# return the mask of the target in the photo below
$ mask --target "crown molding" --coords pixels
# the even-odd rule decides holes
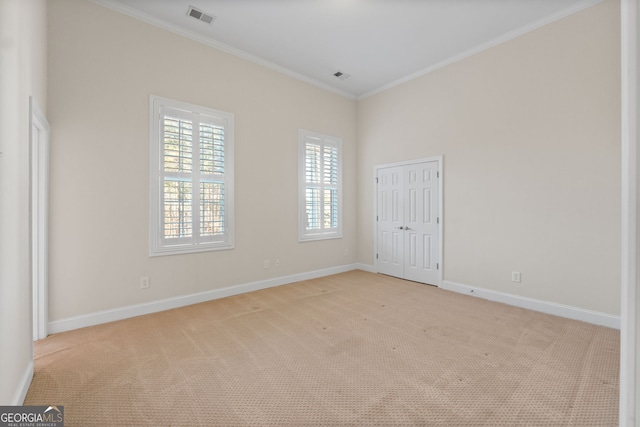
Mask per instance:
[[[185,29],[149,15],[140,11],[112,0],[89,0],[91,2],[117,12],[139,20],[148,24],[158,27],[229,54],[264,67],[325,90],[352,100],[356,100],[356,96],[348,92],[336,88],[261,58],[213,39]]]
[[[521,27],[493,39],[452,57],[416,72],[384,85],[378,88],[356,97],[357,100],[361,100],[385,91],[402,84],[418,78],[444,67],[506,42],[578,12],[603,2],[605,0],[587,0],[577,5],[563,10],[557,13]]]
[[[104,7],[174,33],[264,67],[317,87],[352,100],[362,100],[418,78],[449,65],[506,42],[600,3],[605,0],[586,0],[576,5],[544,18],[516,29],[438,63],[408,75],[360,95],[355,95],[326,84],[264,59],[216,40],[185,29],[139,11],[114,0],[88,0]]]

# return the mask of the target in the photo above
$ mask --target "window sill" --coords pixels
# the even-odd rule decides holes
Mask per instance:
[[[299,243],[303,243],[308,242],[323,240],[339,239],[343,238],[341,233],[335,233],[337,234],[326,235],[300,236],[299,239]]]
[[[185,254],[207,252],[235,249],[233,244],[228,244],[223,246],[221,245],[212,246],[210,245],[200,245],[196,246],[190,245],[171,247],[165,247],[155,250],[150,251],[149,257],[155,257],[164,256]]]

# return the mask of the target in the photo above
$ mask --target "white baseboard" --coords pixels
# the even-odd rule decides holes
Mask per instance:
[[[375,266],[367,264],[359,263],[357,263],[356,266],[357,269],[367,272],[372,273],[377,273]]]
[[[439,287],[443,289],[459,293],[478,297],[489,300],[503,303],[544,313],[586,322],[620,330],[620,317],[600,312],[583,309],[576,307],[510,294],[457,283],[444,280]]]
[[[110,310],[106,310],[54,321],[48,322],[48,333],[52,334],[143,315],[199,303],[244,293],[326,276],[359,269],[359,263],[340,266],[269,279],[217,289],[200,293],[181,296],[118,308]]]
[[[21,378],[12,403],[10,405],[17,406],[22,406],[27,394],[33,378],[34,370],[34,364],[33,360],[30,360]]]
[[[110,310],[106,310],[54,321],[48,322],[48,332],[52,334],[162,311],[235,295],[340,273],[357,269],[376,274],[375,266],[361,263],[350,264],[247,283],[209,291],[127,306]],[[443,289],[474,296],[519,307],[603,326],[620,329],[620,317],[603,313],[515,295],[471,286],[445,280],[438,286]],[[22,400],[26,395],[33,373],[33,364],[31,364],[29,375],[25,374],[26,386]]]

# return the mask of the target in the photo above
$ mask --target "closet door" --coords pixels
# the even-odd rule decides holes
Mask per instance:
[[[404,265],[404,258],[403,254],[404,246],[403,238],[404,204],[403,190],[404,186],[404,174],[403,167],[379,169],[377,179],[377,201],[378,205],[377,214],[377,239],[378,245],[377,258],[378,272],[398,277],[403,277]]]
[[[378,272],[422,283],[438,284],[439,250],[438,163],[434,161],[379,169],[377,177],[377,240],[378,244],[377,257]]]
[[[404,166],[404,222],[403,227],[404,253],[404,278],[409,280],[432,284],[438,284],[438,263],[437,256],[439,244],[438,233],[437,162],[432,162]]]

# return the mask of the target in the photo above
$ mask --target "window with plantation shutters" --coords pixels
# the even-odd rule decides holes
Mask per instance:
[[[233,114],[152,96],[150,100],[150,154],[150,256],[233,248]]]
[[[300,189],[299,218],[299,240],[303,241],[334,238],[342,237],[341,216],[341,139],[307,131],[299,130],[299,185]]]

